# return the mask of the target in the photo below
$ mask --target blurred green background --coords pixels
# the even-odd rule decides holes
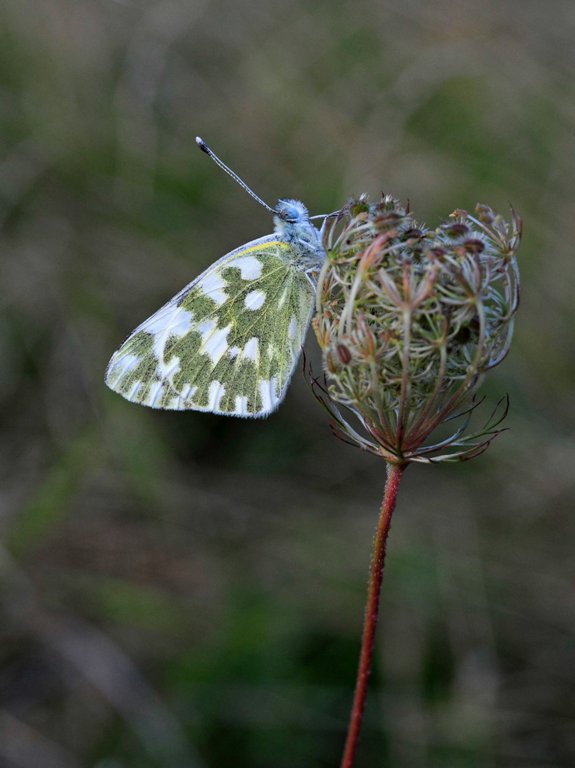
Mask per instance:
[[[0,6],[1,484],[0,765],[12,768],[332,768],[339,763],[355,675],[371,539],[385,472],[377,460],[335,441],[300,374],[279,411],[268,420],[246,422],[196,413],[162,413],[131,405],[104,388],[103,373],[110,355],[128,332],[222,253],[271,229],[270,217],[195,148],[198,133],[269,203],[284,195],[301,198],[315,214],[335,209],[352,193],[393,192],[431,226],[456,207],[471,209],[479,199],[506,214],[510,200],[526,221],[522,249],[523,300],[511,355],[483,387],[491,404],[507,391],[512,399],[507,431],[482,458],[465,465],[408,470],[391,536],[378,648],[357,768],[552,768],[575,765],[574,441],[575,5],[571,0],[382,1],[102,0],[4,0]]]

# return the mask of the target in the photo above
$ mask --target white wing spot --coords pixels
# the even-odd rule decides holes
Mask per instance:
[[[257,337],[251,337],[245,345],[243,351],[243,357],[250,360],[257,361],[259,354],[259,342]]]
[[[261,290],[257,289],[250,292],[246,295],[244,303],[246,308],[254,311],[260,309],[263,305],[265,301],[266,297],[266,293]]]
[[[289,323],[288,330],[288,335],[291,340],[295,339],[297,332],[297,320],[295,316],[292,316]]]
[[[217,271],[212,271],[200,279],[197,284],[197,287],[201,288],[204,294],[208,296],[220,307],[228,298],[228,296],[224,289],[226,288],[226,282]]]
[[[203,344],[209,336],[213,333],[217,326],[217,319],[213,318],[204,321],[197,326],[196,331],[201,334],[202,340]]]
[[[239,396],[239,395],[235,397],[235,407],[234,414],[242,416],[246,415],[248,412],[248,396]]]
[[[164,387],[163,382],[159,381],[155,382],[150,386],[148,394],[144,402],[147,405],[151,407],[155,407],[156,403],[163,393],[163,389]]]
[[[140,387],[142,382],[140,381],[136,381],[132,386],[129,393],[128,392],[127,399],[132,401],[135,397]]]
[[[217,411],[220,407],[220,402],[225,393],[225,386],[220,382],[215,380],[210,383],[208,391],[208,400],[207,411]]]
[[[171,312],[151,319],[145,325],[142,330],[153,335],[153,347],[155,356],[158,362],[158,372],[161,378],[166,378],[177,371],[179,367],[179,358],[174,356],[168,361],[164,361],[164,352],[166,344],[169,338],[175,336],[182,339],[192,328],[192,313],[180,307]]]
[[[162,377],[164,379],[168,378],[180,370],[180,357],[173,355],[169,361],[165,362],[161,359],[159,360],[158,367],[158,371]]]
[[[262,273],[262,264],[260,260],[252,256],[245,256],[233,260],[228,266],[240,268],[241,278],[245,280],[252,280],[260,278]]]
[[[235,346],[230,348],[228,354],[231,359],[237,358],[241,351],[239,347]]]
[[[177,406],[178,409],[182,409],[186,407],[186,401],[194,395],[198,388],[196,385],[192,387],[190,383],[186,383],[182,388],[180,393],[178,397]]]
[[[271,380],[261,380],[259,384],[259,391],[262,403],[261,412],[268,412],[273,410],[279,401],[275,393],[276,385],[275,387],[276,381],[274,376]]]
[[[192,322],[192,314],[188,311],[181,307],[176,307],[173,311],[162,314],[158,313],[157,317],[152,316],[149,320],[137,329],[158,336],[162,336],[165,334],[182,336],[190,330]]]
[[[231,324],[221,329],[216,329],[209,335],[204,337],[201,351],[209,356],[215,366],[228,349],[227,337],[232,327]]]
[[[138,356],[132,354],[128,354],[118,358],[118,359],[112,361],[108,377],[114,383],[123,376],[129,373],[136,368],[140,361]]]

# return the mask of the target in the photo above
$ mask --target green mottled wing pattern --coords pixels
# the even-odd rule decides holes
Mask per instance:
[[[304,270],[297,268],[292,246],[272,234],[247,244],[220,259],[134,331],[112,357],[105,376],[108,386],[132,402],[163,409],[208,411],[219,414],[247,417],[262,417],[273,411],[283,398],[300,353],[310,319],[314,298],[314,290]]]

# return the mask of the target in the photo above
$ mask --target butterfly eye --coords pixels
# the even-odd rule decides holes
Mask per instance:
[[[301,212],[294,206],[284,205],[278,208],[278,213],[281,219],[287,223],[294,224],[301,220]]]

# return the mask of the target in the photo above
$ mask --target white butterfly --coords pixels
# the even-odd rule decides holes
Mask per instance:
[[[315,278],[325,258],[320,233],[312,223],[305,205],[295,200],[280,200],[273,210],[253,193],[198,137],[197,144],[259,202],[274,214],[275,232],[239,247],[218,260],[130,334],[111,359],[106,372],[106,385],[130,401],[155,408],[178,410],[196,410],[243,417],[263,417],[275,410],[282,400],[299,357],[311,317],[315,296]]]

